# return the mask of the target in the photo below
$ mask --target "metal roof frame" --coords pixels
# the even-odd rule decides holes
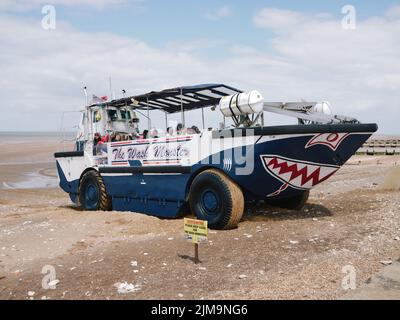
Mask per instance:
[[[106,102],[93,104],[88,107],[93,107],[97,106],[104,107],[110,106],[117,107],[130,106],[134,109],[145,110],[159,110],[168,113],[177,113],[177,112],[193,110],[211,106],[217,105],[222,97],[242,92],[241,90],[222,84],[200,84],[202,85],[186,86],[173,88],[160,91],[152,91],[148,93],[140,95],[126,97]],[[209,90],[212,95],[207,95],[206,90]],[[136,106],[133,101],[138,101]]]

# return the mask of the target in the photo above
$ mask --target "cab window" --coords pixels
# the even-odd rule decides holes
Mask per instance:
[[[100,111],[97,110],[93,112],[93,123],[96,123],[100,121],[101,120],[101,116]]]
[[[129,110],[123,110],[119,111],[121,112],[121,119],[125,120],[129,120],[131,119],[131,115]]]
[[[118,117],[117,112],[116,110],[108,110],[108,118],[112,121],[116,121]]]

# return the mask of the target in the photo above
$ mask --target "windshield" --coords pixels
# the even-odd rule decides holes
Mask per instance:
[[[101,119],[101,115],[99,110],[97,110],[93,112],[93,123],[96,123],[100,121]]]
[[[116,121],[118,117],[117,112],[116,110],[108,110],[108,116],[109,120],[114,121]]]
[[[125,120],[129,120],[131,119],[131,115],[129,110],[122,110],[124,109],[120,110],[121,115],[121,119]]]

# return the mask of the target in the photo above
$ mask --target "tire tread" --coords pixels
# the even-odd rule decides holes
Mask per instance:
[[[218,229],[222,229],[224,230],[236,228],[238,224],[242,218],[244,211],[244,197],[242,192],[239,186],[227,176],[219,170],[215,169],[207,169],[200,173],[199,176],[203,174],[209,174],[214,175],[221,184],[221,185],[227,192],[230,196],[228,208],[229,214],[225,214],[218,223],[216,227]],[[195,183],[197,176],[193,182]]]
[[[112,202],[111,198],[107,194],[105,185],[103,180],[100,174],[95,170],[90,170],[84,174],[81,180],[81,182],[86,178],[86,177],[91,176],[95,179],[96,179],[99,189],[99,201],[98,210],[105,211],[110,211],[112,207]],[[81,198],[80,197],[82,193],[81,187],[83,183],[80,183],[79,190],[79,197],[77,198]],[[81,209],[85,210],[84,205],[79,199],[79,203]]]

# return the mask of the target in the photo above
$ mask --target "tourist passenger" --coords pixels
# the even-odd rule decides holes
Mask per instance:
[[[180,135],[186,135],[187,133],[187,128],[183,125],[180,123],[178,123],[177,128],[177,134]]]
[[[94,140],[93,142],[95,147],[99,142],[100,140],[101,142],[101,137],[99,133],[95,133],[94,136]]]
[[[184,126],[183,126],[180,132],[181,135],[187,135],[188,133],[188,129]]]
[[[109,136],[103,136],[105,137],[100,137],[100,139],[95,147],[96,151],[96,155],[102,155],[103,153],[107,153],[107,137]]]
[[[178,123],[176,130],[176,132],[178,135],[182,134],[182,130],[183,126],[181,123]]]
[[[195,134],[199,134],[200,132],[199,128],[196,126],[194,124],[191,128]]]
[[[107,134],[104,136],[102,136],[100,142],[103,143],[107,143],[109,138],[109,135]]]
[[[174,131],[172,127],[168,127],[167,129],[167,132],[166,136],[168,137],[172,137],[174,135]]]
[[[157,129],[156,128],[152,128],[150,133],[150,137],[153,138],[159,138]]]
[[[144,130],[142,135],[142,139],[147,139],[148,137],[148,130]]]

